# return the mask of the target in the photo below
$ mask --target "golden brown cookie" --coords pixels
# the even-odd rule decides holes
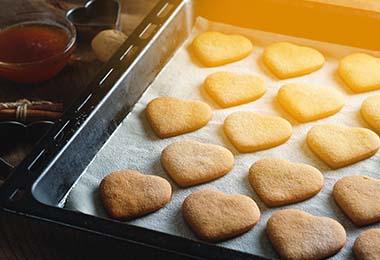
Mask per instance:
[[[324,56],[318,51],[309,47],[300,46],[298,45],[286,42],[279,42],[273,44],[269,46],[264,50],[263,57],[263,61],[267,66],[278,78],[283,79],[305,75],[315,71],[321,68],[324,64],[325,60]]]
[[[203,102],[197,101],[187,101],[172,97],[158,97],[150,102],[147,106],[146,111],[146,115],[149,122],[158,137],[165,138],[183,134],[191,132],[203,127],[208,123],[212,116],[211,108]]]
[[[316,120],[330,116],[340,111],[344,105],[344,99],[342,94],[332,88],[322,87],[318,87],[313,85],[302,83],[291,83],[285,85],[280,88],[277,95],[277,99],[281,106],[299,122],[307,122]]]
[[[187,187],[200,184],[214,180],[225,175],[231,170],[234,164],[234,158],[232,153],[227,149],[218,145],[206,144],[191,140],[181,140],[183,141],[178,141],[171,144],[164,149],[161,156],[161,161],[162,165],[171,178],[181,187]]]
[[[315,154],[332,168],[336,169],[342,167],[352,164],[370,157],[376,153],[380,146],[380,140],[378,136],[370,130],[363,128],[350,128],[345,126],[332,124],[325,124],[316,126],[310,129],[307,135],[307,143],[311,149]]]
[[[339,66],[339,74],[345,83],[350,87],[352,91],[357,92],[363,92],[375,90],[380,88],[380,59],[367,54],[361,53],[355,53],[350,55],[349,55],[342,59]]]
[[[170,200],[172,191],[170,184],[163,178],[157,176],[145,175],[133,170],[125,170],[111,173],[102,180],[99,187],[100,195],[104,207],[111,218],[123,220],[132,219],[156,211],[164,206]]]
[[[239,235],[251,229],[260,220],[260,211],[255,202],[250,198],[246,196],[237,194],[231,195],[214,190],[201,190],[193,193],[186,198],[182,206],[182,212],[186,221],[194,232],[200,239],[214,242],[228,239]]]
[[[257,113],[246,111],[240,111],[231,114],[224,120],[224,131],[229,139],[239,152],[252,152],[270,148],[284,143],[292,136],[292,128],[289,122],[279,117],[258,115]]]
[[[337,203],[341,208],[355,224],[360,226],[380,222],[380,180],[375,179],[367,176],[354,175],[350,176],[344,177],[337,182],[334,186],[333,195]]]
[[[293,203],[305,200],[317,194],[322,189],[324,180],[323,176],[319,170],[309,165],[292,163],[283,159],[277,158],[265,158],[259,160],[252,165],[249,171],[249,181],[251,186],[267,206],[274,207]]]
[[[380,134],[380,95],[375,95],[377,96],[371,96],[366,99],[362,104],[361,109],[361,115],[370,126],[373,130]]]
[[[245,74],[238,74],[230,72],[217,72],[208,76],[205,81],[204,85],[207,92],[218,105],[224,108],[235,106],[251,102],[259,98],[264,95],[267,89],[266,84],[262,79],[256,76]]]
[[[282,259],[303,260],[321,259],[326,258],[335,254],[343,247],[346,242],[346,233],[342,225],[338,222],[330,218],[324,217],[318,217],[299,210],[291,209],[285,209],[278,212],[271,216],[266,225],[266,232],[273,246]]]
[[[192,44],[192,48],[195,55],[205,66],[211,67],[218,66],[238,61],[248,56],[252,51],[253,47],[251,41],[245,37],[240,35],[229,35],[217,32],[204,32],[195,38]]]
[[[366,231],[365,231],[359,235],[354,244],[353,250],[357,259],[360,260],[380,260],[380,229],[370,229]]]

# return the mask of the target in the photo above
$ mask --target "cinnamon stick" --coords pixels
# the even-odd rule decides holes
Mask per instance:
[[[44,120],[55,120],[59,118],[62,114],[62,112],[47,111],[41,110],[36,110],[28,109],[27,112],[26,118],[26,122],[30,122]],[[16,115],[16,110],[12,109],[3,109],[5,110],[0,110],[0,120],[3,121],[13,120],[17,120]]]

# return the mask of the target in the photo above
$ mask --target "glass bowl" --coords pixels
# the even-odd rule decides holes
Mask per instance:
[[[0,76],[4,77],[15,82],[25,84],[35,84],[49,79],[53,77],[64,68],[68,61],[70,56],[75,49],[76,33],[75,26],[66,18],[64,14],[51,12],[35,12],[5,18],[7,19],[1,24],[0,30],[0,40],[1,38],[1,34],[13,32],[16,35],[16,28],[25,28],[30,25],[34,28],[38,28],[46,27],[53,31],[58,35],[58,29],[67,35],[65,42],[61,42],[62,48],[54,51],[50,51],[49,55],[41,57],[28,60],[28,56],[23,60],[18,59],[17,61],[4,58],[7,54],[0,56]],[[22,53],[22,50],[30,47],[32,43],[25,43],[28,47],[23,48],[21,41],[17,42],[18,36],[8,37],[9,34],[7,34],[8,39],[15,39],[16,44],[12,44],[8,43],[9,53]],[[38,42],[38,37],[34,37],[36,42],[34,46],[39,45],[41,48],[41,43]],[[44,42],[53,46],[55,45],[47,40]],[[53,35],[51,34],[52,41],[56,40]],[[10,48],[16,48],[13,50]]]

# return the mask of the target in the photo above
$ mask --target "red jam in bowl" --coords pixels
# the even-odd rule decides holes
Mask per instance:
[[[0,31],[0,75],[18,83],[38,83],[51,78],[64,68],[68,61],[70,56],[74,49],[75,35],[75,28],[74,31],[74,36],[65,28],[57,24],[29,22],[27,23],[22,23],[10,26]]]

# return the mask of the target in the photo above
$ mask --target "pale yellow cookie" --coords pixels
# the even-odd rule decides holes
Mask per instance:
[[[147,119],[155,132],[160,138],[166,138],[194,131],[206,125],[211,118],[212,113],[210,108],[206,103],[198,101],[187,101],[172,97],[160,97],[153,100],[147,105],[146,112]]]
[[[266,84],[262,79],[256,76],[250,75],[246,75],[238,74],[230,72],[218,72],[208,76],[205,81],[204,87],[207,92],[221,107],[225,108],[239,105],[247,103],[255,100],[259,98],[264,95],[267,89]]]
[[[252,51],[253,47],[251,41],[245,37],[240,35],[229,35],[217,32],[204,32],[195,38],[192,44],[192,48],[195,55],[205,66],[211,67],[218,66],[241,60],[249,55]]]
[[[344,177],[335,183],[333,191],[333,195],[337,203],[341,208],[355,224],[361,226],[380,222],[380,180],[375,179],[367,176],[354,175]]]
[[[352,91],[357,92],[365,92],[380,89],[380,59],[363,53],[355,53],[350,55],[349,55],[342,59],[339,66],[339,74],[345,83],[350,87]]]
[[[201,239],[214,242],[228,239],[239,235],[249,230],[256,225],[260,218],[260,211],[254,200],[246,196],[238,194],[225,194],[219,191],[213,190],[201,190],[193,193],[186,198],[182,205],[182,212],[186,221],[197,236]]]
[[[178,185],[182,187],[187,187],[211,181],[223,176],[231,170],[234,164],[234,158],[232,153],[227,149],[218,145],[206,144],[191,140],[181,140],[171,144],[164,149],[161,156],[161,162],[165,170]]]
[[[323,188],[323,176],[319,170],[309,165],[292,163],[283,159],[277,158],[265,158],[259,160],[252,165],[249,171],[249,180],[250,184],[265,204],[271,207],[279,206],[293,203],[305,200],[317,194]]]
[[[286,209],[277,212],[269,218],[266,227],[266,232],[273,246],[282,259],[301,260],[307,260],[324,259],[335,254],[342,249],[346,242],[346,233],[344,228],[340,223],[333,219],[325,217],[318,217],[302,211],[294,209]]]
[[[361,115],[370,126],[373,130],[375,130],[379,135],[380,133],[380,95],[376,95],[378,96],[373,96],[369,97],[362,103],[361,110]]]
[[[291,83],[281,87],[277,95],[277,99],[281,106],[299,122],[307,122],[316,120],[330,116],[341,110],[344,105],[344,96],[336,90],[331,88],[321,87],[303,83]]]
[[[240,111],[232,114],[227,117],[224,122],[224,131],[229,139],[239,152],[252,152],[270,148],[284,143],[292,136],[292,127],[288,121],[280,117],[270,116],[263,116],[253,112],[245,111]]]
[[[301,46],[286,42],[279,42],[271,45],[265,48],[263,55],[263,61],[267,66],[278,78],[283,79],[305,75],[315,71],[319,69],[324,65],[325,59],[323,55],[318,51],[312,48],[308,47]]]
[[[311,149],[315,154],[332,168],[340,168],[368,158],[375,154],[378,150],[380,146],[380,137],[370,130],[363,128],[352,128],[340,125],[330,124],[325,124],[316,126],[310,129],[307,135],[307,143]]]
[[[361,233],[355,241],[354,245],[353,250],[357,259],[360,260],[380,260],[380,229],[370,229]]]

